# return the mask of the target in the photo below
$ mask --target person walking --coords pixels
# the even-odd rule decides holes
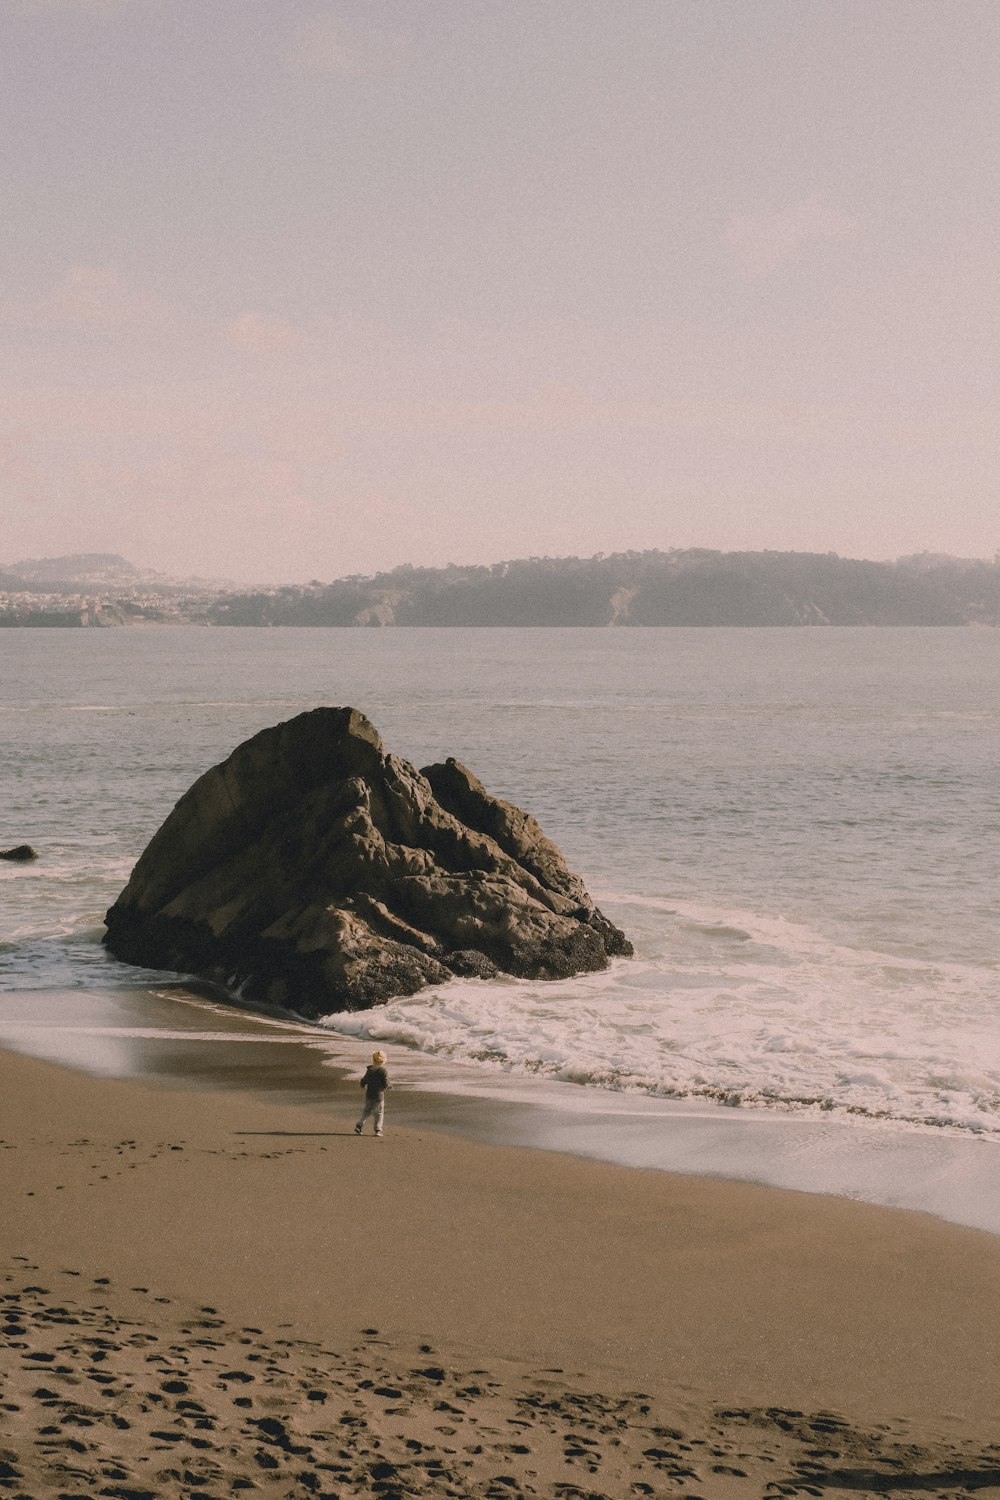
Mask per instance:
[[[372,1056],[372,1060],[359,1084],[365,1091],[365,1098],[361,1116],[355,1127],[355,1133],[361,1136],[366,1118],[373,1116],[374,1135],[381,1138],[383,1131],[384,1109],[384,1094],[390,1086],[385,1065],[385,1054],[377,1049]]]

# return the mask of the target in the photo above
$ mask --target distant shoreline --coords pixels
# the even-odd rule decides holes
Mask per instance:
[[[914,628],[1000,625],[1000,560],[959,559],[926,553],[888,563],[844,558],[832,554],[687,550],[624,552],[587,558],[528,558],[478,566],[415,567],[407,564],[388,572],[296,585],[240,588],[198,580],[185,582],[140,572],[124,559],[98,554],[0,567],[0,628],[114,628],[132,625],[478,628],[659,627],[701,628],[860,627]]]

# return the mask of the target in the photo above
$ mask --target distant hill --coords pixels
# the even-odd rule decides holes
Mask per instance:
[[[84,553],[51,558],[29,559],[4,566],[4,575],[31,584],[45,585],[50,589],[56,584],[83,586],[126,584],[134,582],[140,575],[139,569],[118,554]]]
[[[369,577],[350,577],[328,584],[231,594],[207,611],[212,622],[220,625],[375,626],[776,626],[815,625],[950,626],[1000,623],[1000,564],[923,555],[890,563],[845,559],[833,554],[761,552],[728,553],[691,549],[619,553],[588,558],[531,558],[477,567],[416,568],[408,565]]]
[[[677,549],[567,558],[534,557],[481,566],[413,567],[298,586],[237,590],[199,580],[182,583],[139,570],[117,555],[88,554],[9,565],[0,576],[0,626],[55,624],[202,624],[220,626],[470,626],[474,627],[587,626],[1000,626],[1000,563],[923,553],[888,563],[844,558],[832,553],[747,552]]]
[[[220,579],[190,578],[178,579],[157,571],[139,568],[119,554],[81,553],[51,558],[34,558],[0,566],[0,579],[19,580],[28,587],[48,590],[73,589],[128,588],[145,585],[166,591],[189,590],[224,592],[234,586]]]

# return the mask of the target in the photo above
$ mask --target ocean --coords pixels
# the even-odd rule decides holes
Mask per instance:
[[[1000,1231],[1000,1178],[1000,943],[1000,649],[992,631],[969,629],[308,630],[139,628],[5,631],[0,638],[0,848],[29,841],[42,856],[30,866],[0,864],[0,1042],[109,1072],[137,1070],[142,1035],[168,1042],[180,1056],[239,1035],[296,1041],[342,1065],[377,1040],[412,1088],[507,1101],[545,1143],[638,1164],[713,1171],[922,1207]],[[388,747],[419,766],[454,754],[493,791],[533,813],[637,951],[603,973],[557,983],[457,981],[358,1015],[330,1014],[320,1028],[228,1011],[215,999],[177,990],[178,976],[139,971],[110,958],[100,944],[103,918],[148,840],[192,781],[257,730],[320,704],[354,704],[374,722]]]

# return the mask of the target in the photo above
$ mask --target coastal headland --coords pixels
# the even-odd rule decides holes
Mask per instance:
[[[996,1433],[1000,1238],[919,1215],[745,1184],[614,1167],[547,1152],[478,1144],[411,1123],[377,1141],[352,1135],[358,1088],[331,1075],[328,1099],[317,1103],[96,1078],[10,1053],[0,1053],[4,1190],[0,1472],[4,1493],[34,1495],[408,1495],[589,1497],[987,1491],[1000,1487],[1000,1447]]]
[[[698,547],[622,552],[585,557],[523,557],[482,565],[417,567],[407,563],[387,571],[303,584],[242,586],[200,579],[179,580],[138,568],[117,554],[81,554],[0,565],[0,627],[112,628],[133,625],[190,625],[236,627],[589,627],[996,626],[1000,621],[1000,561],[923,552],[888,563],[824,553],[761,551],[727,552]]]

